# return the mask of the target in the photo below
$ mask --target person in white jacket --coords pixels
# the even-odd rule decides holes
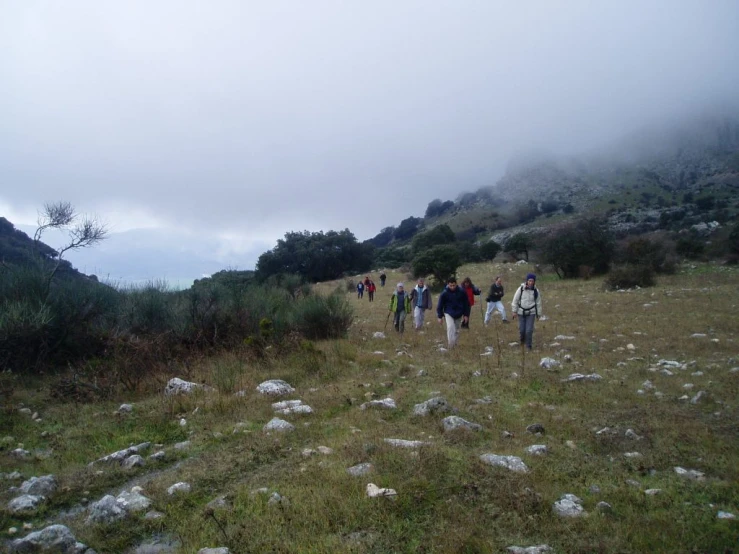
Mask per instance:
[[[535,320],[538,320],[542,314],[542,300],[538,290],[535,285],[536,279],[536,275],[530,272],[526,278],[526,282],[521,285],[517,290],[512,301],[511,308],[513,319],[519,318],[519,326],[520,342],[523,348],[524,344],[530,351],[532,347],[534,327]]]

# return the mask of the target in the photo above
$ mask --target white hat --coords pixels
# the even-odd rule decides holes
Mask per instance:
[[[399,288],[404,287],[404,283],[403,282],[399,282],[398,284],[397,282],[397,288]]]

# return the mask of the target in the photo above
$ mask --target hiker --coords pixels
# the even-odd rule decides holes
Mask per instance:
[[[366,291],[369,286],[370,281],[369,276],[365,276],[363,283],[365,288]]]
[[[419,330],[423,328],[425,314],[425,310],[430,309],[433,307],[431,294],[429,289],[425,286],[425,282],[423,278],[419,278],[417,282],[417,286],[413,288],[410,294],[410,300],[413,308],[414,322],[414,326],[415,330]]]
[[[380,275],[381,287],[384,287],[385,285],[386,278],[387,278],[385,273],[383,271]]]
[[[508,323],[505,308],[501,298],[504,296],[504,288],[502,283],[502,279],[500,276],[496,276],[486,299],[487,307],[483,324],[488,325],[496,308],[501,314],[503,323]]]
[[[369,302],[373,302],[374,298],[374,294],[376,290],[376,286],[372,280],[370,280],[367,289],[369,300]]]
[[[513,319],[519,318],[519,326],[520,342],[522,346],[525,344],[529,351],[532,349],[532,343],[535,319],[539,319],[542,311],[542,301],[538,290],[535,285],[536,279],[536,275],[530,272],[526,278],[526,282],[521,285],[517,290],[514,296],[511,306],[513,314]]]
[[[456,278],[453,277],[447,280],[447,285],[444,290],[440,295],[437,307],[437,317],[440,324],[446,319],[448,344],[449,348],[453,348],[457,344],[460,326],[469,321],[470,307],[468,296],[466,292],[457,286]]]
[[[473,305],[474,307],[475,301],[474,296],[481,294],[481,290],[474,285],[469,277],[466,277],[462,282],[460,287],[467,295],[470,308],[470,312]],[[469,316],[467,321],[462,323],[461,327],[465,329],[469,329]]]
[[[357,285],[357,298],[359,299],[363,298],[364,289],[364,285],[362,281],[360,281]]]
[[[389,311],[394,314],[393,321],[395,330],[402,334],[404,331],[404,323],[408,312],[410,312],[411,304],[409,295],[404,292],[404,285],[401,281],[398,285],[390,300]]]

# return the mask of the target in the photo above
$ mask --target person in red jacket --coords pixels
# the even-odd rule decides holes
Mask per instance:
[[[462,282],[460,287],[467,295],[469,303],[470,308],[475,305],[475,301],[474,296],[478,296],[481,294],[481,290],[474,285],[469,277],[466,277]],[[469,318],[467,321],[462,323],[461,327],[469,330]]]
[[[369,298],[369,302],[373,302],[374,298],[374,294],[376,290],[376,286],[372,280],[370,280],[368,286],[367,285],[367,290]]]

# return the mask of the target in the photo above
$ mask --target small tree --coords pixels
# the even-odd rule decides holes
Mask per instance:
[[[492,260],[499,253],[501,249],[501,245],[491,239],[490,241],[484,243],[479,247],[480,253],[483,258],[487,260]]]
[[[534,237],[529,233],[518,233],[509,238],[505,245],[505,252],[518,256],[523,253],[525,261],[529,261],[529,251],[534,247]]]
[[[451,228],[446,224],[442,224],[422,233],[416,235],[412,241],[412,249],[415,254],[417,254],[431,247],[443,244],[448,244],[455,241],[455,235]]]
[[[35,250],[38,254],[41,250],[41,237],[47,229],[67,230],[69,241],[63,246],[55,251],[55,263],[47,276],[46,293],[62,262],[64,254],[69,251],[91,247],[107,238],[108,232],[106,225],[93,216],[81,215],[75,211],[71,203],[61,201],[54,203],[46,203],[38,216],[38,227],[33,238]]]
[[[429,275],[433,275],[437,283],[444,284],[449,277],[454,275],[460,264],[460,258],[457,249],[449,245],[435,246],[421,253],[413,260],[412,265],[414,276],[419,277]]]
[[[581,274],[583,265],[589,268],[588,274],[601,274],[608,271],[613,256],[615,245],[613,234],[608,228],[604,220],[594,218],[579,221],[570,225],[564,226],[550,234],[543,242],[541,246],[542,262],[552,265],[560,278],[574,278]]]

